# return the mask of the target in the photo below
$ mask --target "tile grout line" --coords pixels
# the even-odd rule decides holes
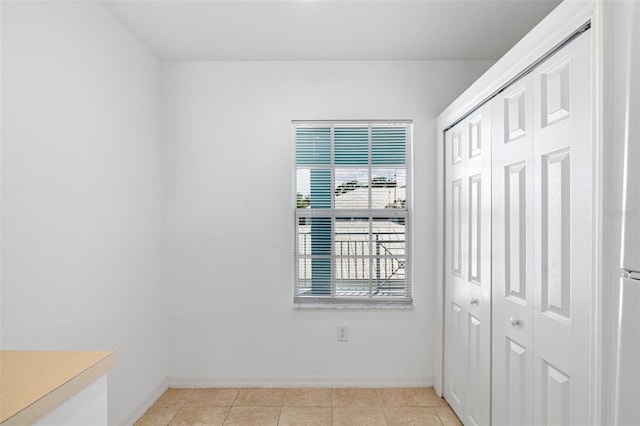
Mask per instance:
[[[240,390],[242,389],[237,389],[237,391],[232,402],[222,423],[222,426],[224,426],[228,419],[231,411],[235,405],[235,403],[240,393]]]
[[[450,420],[449,414],[453,414],[451,420],[455,419],[457,424],[461,424],[459,419],[451,409],[444,399],[438,398],[432,398],[429,394],[426,399],[429,405],[425,406],[421,405],[418,401],[412,399],[404,401],[398,405],[393,404],[387,408],[398,407],[396,408],[413,407],[426,407],[436,414],[436,418],[440,425],[446,425],[445,420]],[[176,421],[179,414],[187,408],[188,402],[196,390],[195,388],[191,388],[188,395],[176,401],[174,414],[163,424],[170,424]],[[374,405],[378,407],[382,412],[385,425],[389,425],[391,420],[389,417],[390,413],[385,410],[385,393],[380,389],[368,389],[375,390],[375,400]],[[335,420],[335,408],[341,408],[335,404],[338,404],[336,388],[331,388],[329,410],[331,425]],[[282,393],[279,403],[273,407],[279,407],[279,411],[277,419],[278,425],[282,420],[283,411],[286,405],[286,400],[288,389],[272,388]],[[230,418],[230,411],[235,407],[239,400],[241,392],[244,388],[237,388],[230,407],[225,407],[227,409],[222,421],[224,425]],[[323,406],[314,404],[308,405],[302,404],[301,407],[321,407]],[[153,406],[159,406],[154,403]],[[294,408],[299,405],[293,405]]]
[[[280,424],[280,419],[281,417],[284,404],[284,400],[286,396],[286,389],[284,389],[281,401],[280,408],[277,421],[275,426],[279,426]]]

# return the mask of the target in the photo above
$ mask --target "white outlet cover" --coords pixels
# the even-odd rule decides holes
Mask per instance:
[[[337,329],[337,340],[340,342],[344,342],[348,341],[348,326],[338,326]]]

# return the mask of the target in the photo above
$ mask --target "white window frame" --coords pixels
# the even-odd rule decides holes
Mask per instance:
[[[405,308],[413,306],[413,288],[412,284],[413,260],[412,254],[413,190],[413,175],[412,171],[413,157],[412,149],[413,141],[413,120],[292,120],[291,125],[292,155],[292,177],[293,187],[292,191],[293,217],[293,291],[294,306],[301,308],[311,307],[384,308],[388,307]],[[406,174],[405,209],[372,209],[372,186],[369,182],[369,209],[335,209],[335,196],[331,195],[331,208],[319,209],[297,209],[297,191],[296,129],[300,127],[331,128],[330,164],[328,166],[331,171],[331,188],[335,188],[335,171],[344,168],[363,167],[359,165],[335,165],[334,144],[334,127],[369,127],[368,153],[369,157],[367,167],[371,178],[372,168],[393,168],[398,166],[372,165],[372,148],[371,127],[391,127],[394,126],[404,127],[406,132],[405,156],[406,156],[404,168]],[[302,296],[297,294],[298,288],[299,266],[298,227],[299,219],[304,217],[308,218],[315,217],[331,218],[332,227],[331,264],[335,266],[335,259],[345,257],[336,255],[333,238],[336,218],[352,218],[356,217],[369,219],[369,236],[373,235],[372,226],[374,218],[404,217],[405,221],[405,283],[403,296],[347,296],[335,295],[336,272],[332,265],[331,288],[331,295]],[[374,256],[370,252],[368,259],[373,263]]]

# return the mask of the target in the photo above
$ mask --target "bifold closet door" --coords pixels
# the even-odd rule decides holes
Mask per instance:
[[[445,136],[446,174],[446,224],[445,321],[445,378],[444,387],[445,397],[459,417],[468,425],[490,425],[491,311],[491,263],[490,259],[491,243],[491,109],[488,103],[448,131]]]
[[[591,293],[593,277],[592,252],[594,186],[593,181],[593,166],[591,76],[591,33],[587,32],[575,40],[534,72],[534,88],[538,96],[534,97],[534,165],[535,169],[534,194],[539,194],[540,202],[534,205],[534,215],[535,253],[540,255],[533,262],[539,274],[539,290],[534,295],[534,424],[584,425],[589,423],[589,373],[590,363]]]
[[[493,101],[495,131],[493,149],[493,348],[492,397],[493,425],[589,425],[590,307],[591,303],[593,211],[593,173],[591,107],[590,32],[578,37],[539,66],[529,75],[497,96]]]
[[[493,100],[493,174],[492,178],[494,207],[492,217],[493,242],[492,246],[493,278],[492,282],[493,342],[492,348],[493,378],[492,412],[493,424],[516,426],[533,424],[533,360],[534,252],[534,242],[533,197],[534,193],[533,82],[533,75],[528,75],[505,90]]]

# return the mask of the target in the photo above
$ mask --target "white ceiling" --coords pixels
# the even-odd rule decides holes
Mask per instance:
[[[304,60],[433,60],[456,59],[498,59],[556,6],[559,0],[473,0],[469,1],[399,0],[350,1],[312,0],[283,1],[265,0],[256,1],[136,0],[103,0],[109,9],[164,60],[219,61]]]

